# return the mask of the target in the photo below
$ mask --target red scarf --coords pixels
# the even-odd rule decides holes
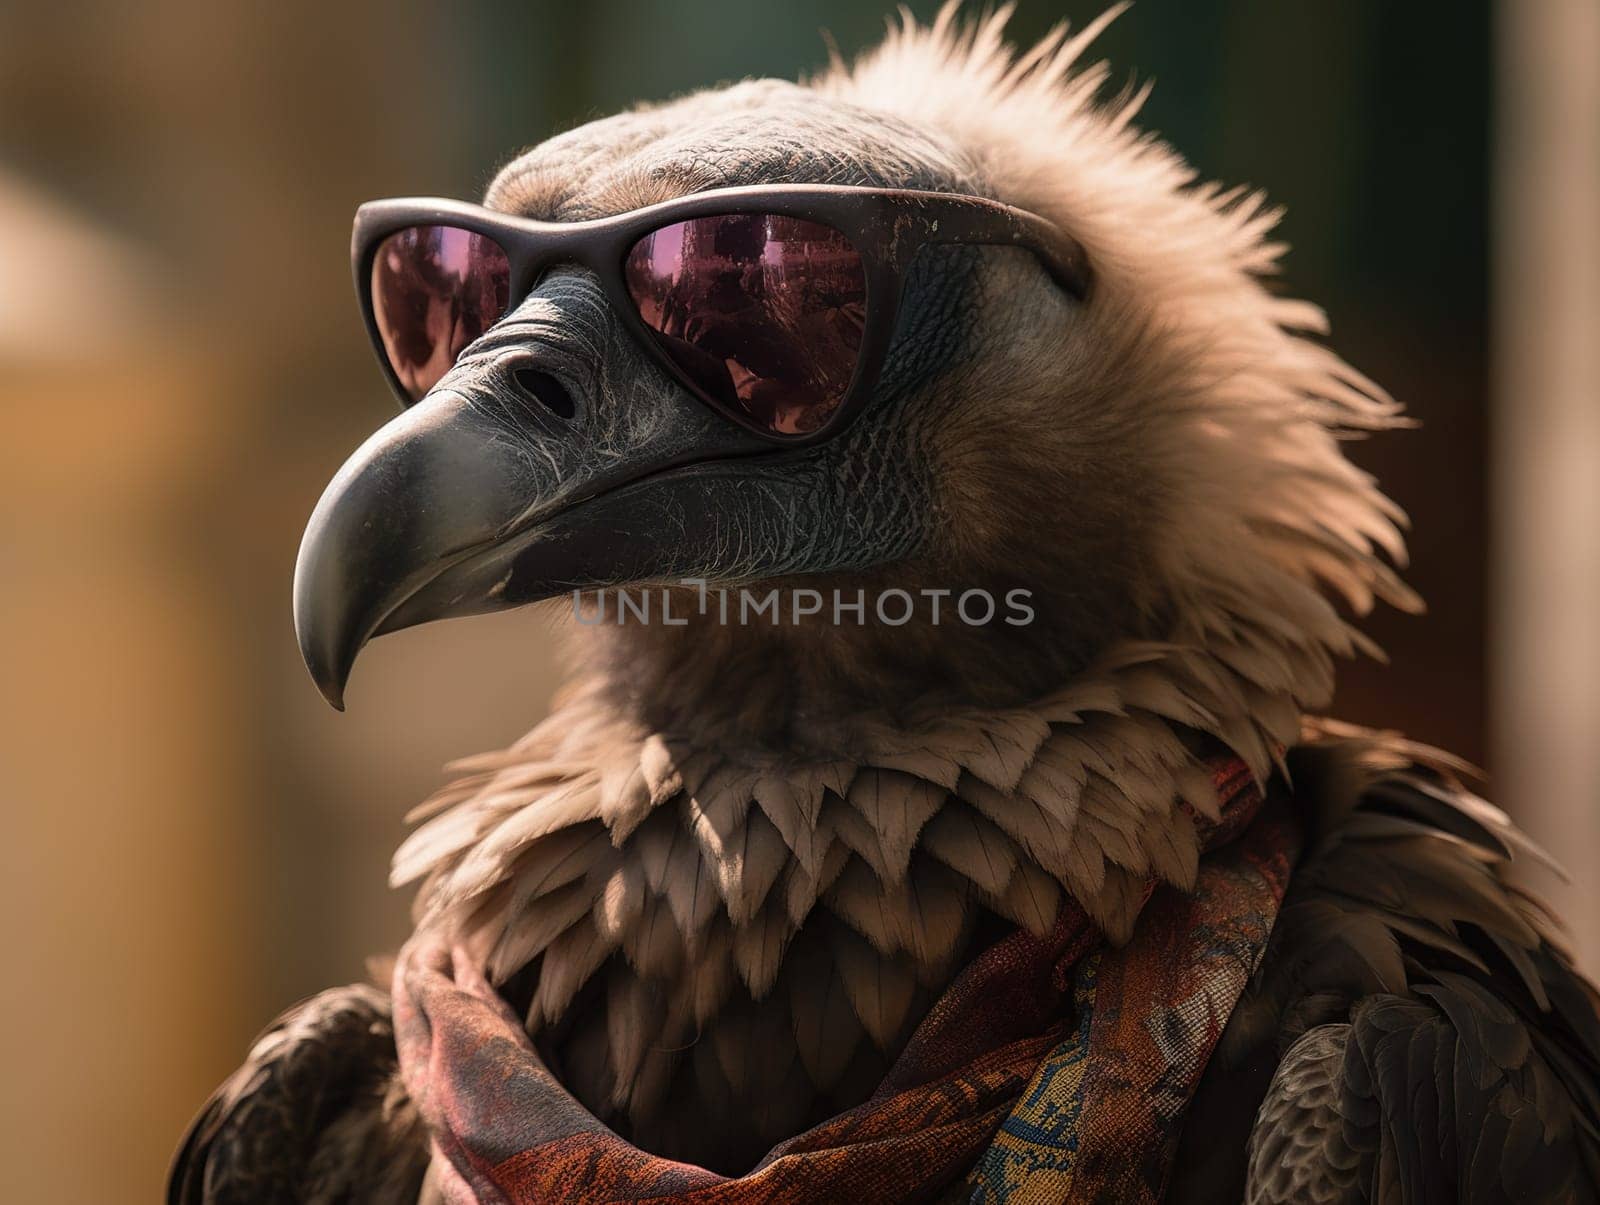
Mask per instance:
[[[416,940],[402,952],[394,980],[396,1033],[405,1084],[430,1127],[445,1194],[452,1203],[693,1202],[699,1205],[753,1205],[757,1202],[919,1201],[942,1197],[974,1201],[1157,1200],[1161,1196],[1187,1104],[1234,1005],[1263,953],[1298,847],[1299,832],[1278,807],[1265,808],[1243,765],[1233,760],[1213,765],[1224,818],[1210,829],[1195,892],[1152,885],[1133,940],[1113,949],[1077,905],[1064,906],[1053,931],[1041,940],[1019,930],[975,958],[935,1004],[871,1099],[777,1146],[750,1173],[734,1179],[638,1150],[594,1118],[549,1074],[514,1014],[476,968],[438,944]]]

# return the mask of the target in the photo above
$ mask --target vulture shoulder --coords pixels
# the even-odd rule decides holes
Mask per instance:
[[[388,993],[360,983],[325,991],[287,1010],[256,1040],[245,1062],[207,1101],[180,1144],[168,1179],[168,1205],[222,1205],[266,1201],[325,1203],[416,1201],[427,1163],[427,1144],[420,1120],[400,1088]]]
[[[1570,1202],[1600,1200],[1600,1028],[1595,994],[1551,937],[1556,927],[1540,905],[1509,882],[1506,871],[1514,853],[1542,857],[1497,810],[1471,794],[1427,751],[1395,741],[1349,733],[1292,749],[1287,767],[1312,828],[1263,963],[1232,1018],[1192,1107],[1171,1183],[1175,1200],[1272,1202]]]

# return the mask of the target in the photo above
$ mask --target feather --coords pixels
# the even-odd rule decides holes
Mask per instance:
[[[1005,833],[973,809],[962,807],[946,807],[932,818],[924,830],[922,848],[973,883],[982,892],[991,896],[1002,892],[1012,875],[1020,852]]]
[[[1131,939],[1138,915],[1151,889],[1151,884],[1143,874],[1136,873],[1119,866],[1107,865],[1104,887],[1096,896],[1083,902],[1091,917],[1114,945],[1123,945]]]
[[[529,1031],[560,1019],[579,991],[597,971],[615,949],[615,943],[601,936],[590,919],[579,919],[545,946],[538,984],[528,1010]]]
[[[1005,891],[992,899],[995,910],[1040,938],[1048,933],[1054,924],[1060,901],[1060,890],[1054,879],[1030,863],[1020,861]]]
[[[841,799],[830,794],[824,804],[822,822],[837,839],[840,844],[868,865],[876,879],[887,882],[892,879],[891,868],[877,835],[867,817]]]
[[[652,803],[658,807],[668,799],[685,789],[684,779],[678,768],[676,756],[659,734],[652,733],[641,744],[638,755],[638,764],[650,792]]]
[[[602,825],[591,822],[564,829],[539,840],[521,855],[513,871],[512,887],[506,911],[508,916],[516,916],[540,898],[581,879],[607,876],[616,864],[616,856]]]
[[[540,901],[539,906],[523,910],[514,921],[502,928],[488,960],[487,970],[491,982],[503,982],[541,953],[565,930],[591,911],[593,894],[585,883],[570,884]]]
[[[734,963],[752,998],[761,999],[767,995],[777,978],[786,945],[794,930],[788,916],[778,908],[763,909],[749,924],[734,925],[732,943]]]
[[[874,751],[870,765],[885,770],[896,770],[952,791],[962,772],[961,764],[948,751],[935,747],[925,747],[916,742],[916,738],[909,738],[880,751]]]
[[[828,942],[851,1005],[867,1034],[881,1051],[891,1049],[905,1023],[916,985],[915,976],[901,959],[881,957],[861,938],[843,926],[834,926],[828,934]]]
[[[850,1062],[864,1032],[839,971],[827,954],[827,947],[816,941],[798,942],[787,964],[785,975],[798,1055],[815,1088],[826,1090],[838,1082]]]
[[[630,1090],[629,1085],[637,1076],[648,1048],[658,1039],[665,1021],[666,1007],[659,987],[645,979],[629,974],[622,967],[613,967],[607,981],[606,1018],[610,1064],[617,1092],[616,1105],[625,1106]]]
[[[687,985],[693,1020],[697,1026],[703,1026],[719,1013],[731,990],[734,974],[733,929],[727,922],[719,920],[709,931],[691,965],[691,974]]]
[[[623,948],[630,964],[642,974],[653,979],[671,978],[683,963],[685,941],[672,920],[670,907],[658,896],[650,895],[643,902],[639,919],[624,935]]]
[[[1289,1048],[1276,1072],[1249,1141],[1249,1191],[1246,1205],[1319,1205],[1360,1200],[1357,1190],[1359,1159],[1346,1137],[1346,1120],[1342,1112],[1342,1068],[1351,1026],[1339,1024],[1310,1029]]]
[[[1074,824],[1088,772],[1081,762],[1066,755],[1065,746],[1053,742],[1043,747],[1021,778],[1011,797],[1020,797],[1039,802],[1040,806],[1047,807],[1060,825],[1070,829]]]
[[[618,942],[637,924],[645,904],[647,887],[642,869],[636,861],[624,860],[606,879],[595,899],[593,907],[596,931],[610,941]]]
[[[795,928],[803,924],[823,892],[827,890],[842,872],[851,855],[849,847],[842,841],[833,841],[818,872],[814,874],[797,864],[792,864],[785,873],[784,900],[786,914]]]
[[[533,806],[523,808],[478,840],[436,890],[434,907],[446,907],[484,893],[503,881],[514,857],[535,840],[581,822],[595,818],[598,795],[598,777],[586,775],[568,783]]]
[[[822,773],[814,770],[796,772],[793,776],[773,770],[758,777],[752,787],[754,801],[781,836],[786,847],[800,863],[814,872],[825,849],[818,838],[818,824],[825,786]]]
[[[876,850],[875,868],[882,867],[881,877],[886,883],[896,884],[904,877],[914,845],[925,824],[944,804],[948,792],[934,783],[892,770],[863,770],[850,785],[847,799],[852,808],[860,815],[875,838]]]
[[[671,798],[670,794],[658,800],[643,766],[635,758],[619,757],[603,765],[598,804],[599,818],[613,841],[619,845],[626,840],[653,808]]]
[[[1149,869],[1149,857],[1143,846],[1142,819],[1121,792],[1110,784],[1091,780],[1091,788],[1086,790],[1078,818],[1077,831],[1080,839],[1100,851],[1106,860],[1142,875]]]
[[[739,839],[716,866],[730,919],[737,923],[748,921],[763,907],[772,888],[788,863],[789,849],[778,830],[759,812],[751,812],[739,835]]]
[[[963,769],[996,790],[1006,794],[1016,790],[1023,774],[1032,763],[1050,734],[1050,724],[1041,717],[1026,711],[1013,711],[997,714],[980,722],[981,738],[970,753],[962,759]]]
[[[969,890],[959,877],[952,874],[938,861],[925,857],[917,857],[896,898],[906,919],[901,928],[921,980],[940,983],[948,972],[951,960],[960,947],[970,918]]]
[[[668,1096],[675,1075],[680,1065],[685,1043],[676,1037],[663,1044],[650,1047],[646,1052],[636,1076],[630,1085],[628,1108],[630,1112],[648,1116],[659,1111]]]
[[[1338,1016],[1342,1054],[1322,1061],[1321,1121],[1303,1114],[1309,1090],[1297,1075],[1298,1056],[1324,1031],[1308,1028],[1276,1068],[1251,1134],[1247,1200],[1591,1200],[1600,1158],[1600,1024],[1592,998],[1555,954],[1503,875],[1514,849],[1462,789],[1439,777],[1420,790],[1410,748],[1374,734],[1343,730],[1291,753],[1291,771],[1320,814],[1312,822],[1326,834],[1296,876],[1250,999],[1236,1014],[1222,1047],[1262,1032],[1261,1014],[1276,1011],[1289,1035],[1308,1018]],[[1250,1051],[1235,1050],[1230,1060],[1250,1059]]]
[[[167,1199],[180,1205],[200,1205],[233,1200],[264,1200],[415,1199],[427,1164],[427,1135],[415,1108],[397,1089],[394,1035],[387,994],[366,984],[328,990],[286,1011],[256,1040],[244,1064],[207,1101],[184,1137],[173,1161]]]
[[[655,813],[642,825],[630,843],[629,850],[636,856],[647,887],[654,894],[660,896],[665,894],[672,865],[680,848],[694,846],[693,837],[677,817],[664,810]]]
[[[867,940],[880,955],[892,955],[906,949],[910,940],[903,902],[887,894],[882,888],[882,881],[875,869],[859,857],[852,857],[825,897],[827,906]]]
[[[963,778],[958,794],[1021,846],[1035,863],[1058,878],[1065,877],[1066,867],[1072,856],[1073,842],[1071,832],[1043,806],[1032,798],[1019,795],[1005,797],[976,779]]]

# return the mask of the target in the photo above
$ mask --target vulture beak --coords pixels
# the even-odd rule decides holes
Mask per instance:
[[[754,482],[742,458],[788,459],[704,406],[653,366],[610,314],[598,285],[582,273],[550,279],[471,349],[428,395],[369,438],[334,476],[314,510],[302,540],[294,581],[295,627],[306,666],[329,703],[342,710],[344,688],[357,654],[371,637],[437,619],[511,608],[576,589],[710,573],[733,557],[749,565],[755,532],[773,533],[790,509],[781,474]]]

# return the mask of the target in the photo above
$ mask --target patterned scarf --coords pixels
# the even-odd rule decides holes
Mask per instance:
[[[1189,1100],[1234,1006],[1263,953],[1299,847],[1299,831],[1278,803],[1265,806],[1242,763],[1213,763],[1223,820],[1211,825],[1195,891],[1152,884],[1133,940],[1113,949],[1078,907],[1068,903],[1046,938],[1018,931],[977,956],[932,1008],[869,1100],[775,1147],[752,1172],[734,1179],[638,1150],[590,1115],[548,1072],[517,1018],[476,968],[444,946],[420,937],[401,954],[394,985],[396,1032],[404,1082],[432,1131],[437,1176],[453,1205],[672,1201],[711,1205],[853,1201],[1057,1202],[1071,1200],[1155,1201],[1161,1198]]]

